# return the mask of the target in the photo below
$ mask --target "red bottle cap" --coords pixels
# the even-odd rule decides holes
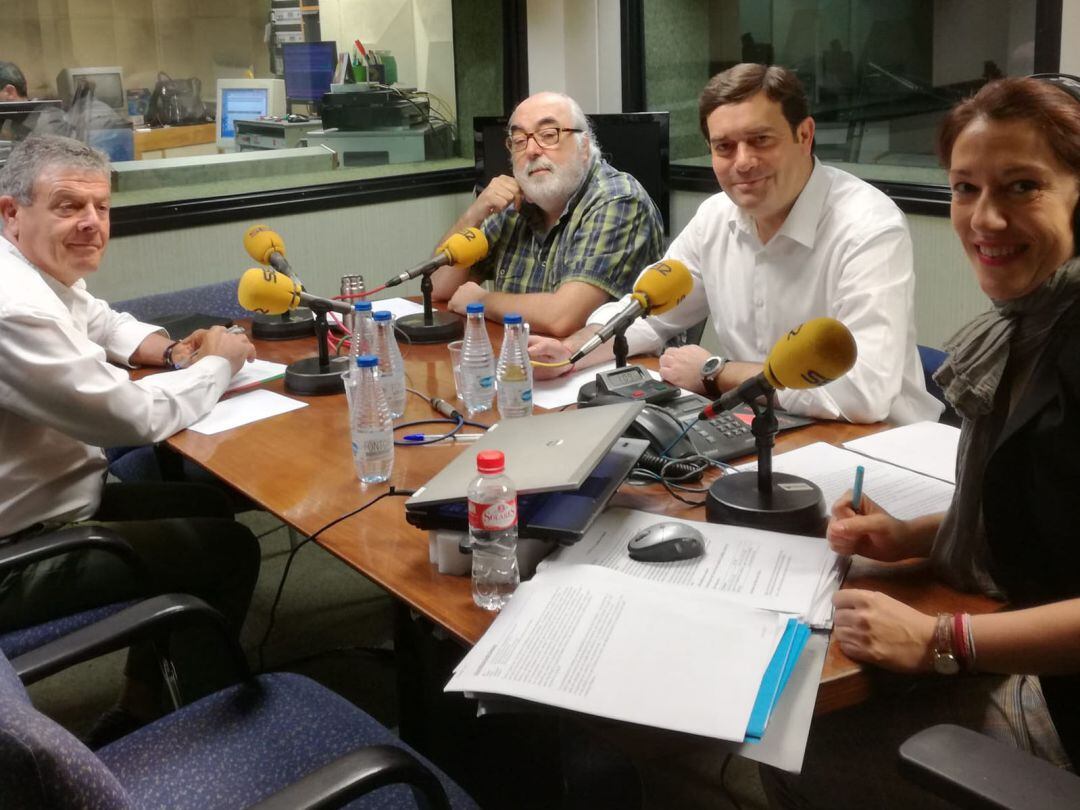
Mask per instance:
[[[483,473],[502,473],[505,469],[505,459],[502,451],[494,450],[487,450],[478,453],[476,459],[478,472]]]

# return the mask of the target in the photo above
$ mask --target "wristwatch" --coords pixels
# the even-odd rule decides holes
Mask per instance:
[[[946,613],[940,613],[937,618],[932,657],[933,668],[936,673],[944,675],[956,675],[960,670],[960,664],[955,652],[952,635],[952,614]]]
[[[728,362],[728,359],[720,356],[710,356],[703,364],[700,372],[702,384],[705,392],[707,396],[714,399],[719,397],[722,393],[717,384],[717,379]]]

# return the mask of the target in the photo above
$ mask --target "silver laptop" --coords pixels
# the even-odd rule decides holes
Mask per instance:
[[[483,450],[501,450],[505,455],[508,474],[520,493],[528,493],[578,489],[644,407],[642,402],[629,401],[623,403],[503,420],[493,426],[483,438],[475,442],[425,484],[405,503],[410,509],[465,499],[468,485],[476,476],[476,455]]]

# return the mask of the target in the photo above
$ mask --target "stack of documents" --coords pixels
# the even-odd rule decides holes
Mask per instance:
[[[631,560],[626,553],[628,539],[643,527],[665,521],[664,516],[616,508],[604,513],[578,544],[560,549],[540,566],[534,579],[522,584],[486,634],[459,665],[446,690],[517,698],[608,718],[737,742],[759,741],[809,638],[811,625],[825,626],[831,615],[831,596],[840,582],[840,562],[824,540],[742,528],[686,521],[704,534],[706,551],[697,559],[670,563],[644,563]],[[790,730],[799,743],[794,770],[800,765],[821,666],[819,656],[798,728]]]

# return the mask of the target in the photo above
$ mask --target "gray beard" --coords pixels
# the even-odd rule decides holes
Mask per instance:
[[[515,178],[528,200],[546,212],[555,213],[561,211],[580,186],[588,169],[588,165],[579,163],[560,167],[544,156],[540,156],[519,169],[515,168]],[[527,172],[538,167],[547,168],[551,173],[539,178],[530,176]]]

